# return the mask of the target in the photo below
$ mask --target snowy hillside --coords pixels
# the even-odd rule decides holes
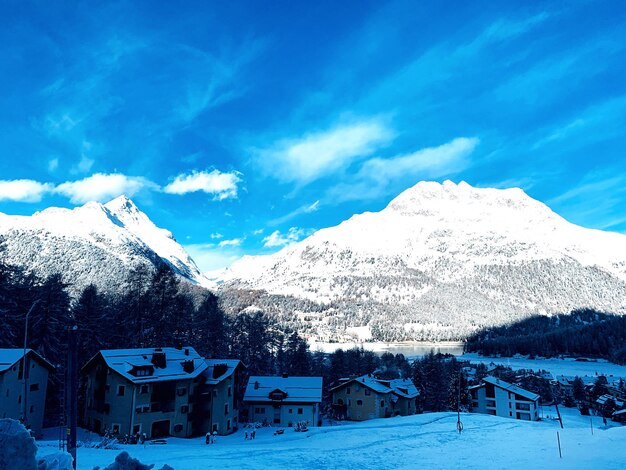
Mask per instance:
[[[245,257],[222,274],[226,298],[230,289],[249,289],[268,292],[263,296],[266,306],[304,330],[324,340],[340,339],[356,327],[367,327],[375,339],[450,339],[462,337],[481,326],[499,324],[537,313],[550,314],[585,307],[622,313],[626,312],[626,236],[583,228],[570,223],[519,189],[483,189],[447,181],[443,183],[422,182],[400,194],[383,211],[356,215],[337,226],[320,230],[308,238],[271,256]],[[302,303],[303,314],[289,319],[290,312],[280,307],[287,304],[292,313]],[[316,313],[304,320],[310,310]]]
[[[144,213],[139,210],[131,200],[123,195],[105,204],[90,202],[74,209],[50,208],[29,216],[13,216],[0,213],[0,236],[6,239],[4,255],[9,263],[23,266],[41,276],[60,272],[74,293],[91,282],[107,292],[119,290],[131,269],[143,265],[151,268],[161,262],[167,263],[181,276],[196,284],[207,284],[207,280],[199,271],[194,262],[167,230],[156,227]]]
[[[241,429],[229,436],[219,436],[215,445],[204,445],[204,438],[188,439],[167,438],[167,445],[120,445],[118,450],[106,450],[79,446],[77,458],[79,469],[105,468],[123,449],[142,462],[159,468],[167,463],[176,470],[204,470],[208,468],[239,469],[344,469],[348,468],[371,469],[413,469],[417,468],[468,469],[622,469],[626,460],[626,428],[612,423],[608,426],[603,425],[600,417],[581,416],[576,409],[561,409],[565,430],[552,419],[530,422],[479,414],[461,414],[464,430],[461,435],[456,431],[457,413],[432,413],[313,428],[306,433],[297,433],[288,427],[283,435],[273,435],[275,428],[268,427],[259,429],[255,440],[245,440]],[[40,442],[40,457],[57,450],[56,433],[46,442]],[[557,415],[551,407],[543,407],[544,417]],[[561,443],[562,459],[557,446],[557,431]]]

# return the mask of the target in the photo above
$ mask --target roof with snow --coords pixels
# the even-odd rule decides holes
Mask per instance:
[[[362,385],[378,393],[385,394],[393,393],[398,396],[411,399],[419,396],[419,392],[412,381],[409,379],[397,379],[389,380],[379,379],[367,374],[360,377],[352,379],[342,379],[343,383],[331,389],[333,391],[353,383],[356,384]]]
[[[23,358],[24,354],[24,349],[20,348],[13,348],[9,349],[0,349],[0,373],[4,372],[9,369],[15,364]],[[32,354],[42,362],[47,369],[53,370],[54,366],[39,354],[37,352],[30,349],[26,349],[26,355]]]
[[[322,377],[300,377],[296,376],[292,377],[266,376],[250,376],[244,396],[244,401],[251,402],[266,402],[271,403],[280,402],[303,403],[319,403],[322,399]]]
[[[174,348],[167,347],[163,348],[149,348],[102,350],[83,367],[83,371],[89,369],[97,357],[101,356],[109,368],[113,370],[128,380],[135,383],[146,383],[176,380],[192,379],[197,377],[208,368],[207,362],[192,347]]]
[[[238,367],[243,367],[243,364],[238,359],[206,359],[205,362],[208,366],[203,375],[205,379],[205,383],[213,385],[221,382],[232,375]]]
[[[533,401],[539,400],[540,396],[539,395],[526,390],[516,385],[511,384],[495,377],[487,376],[482,379],[484,383],[489,383],[495,386],[516,394]]]
[[[597,398],[596,403],[599,405],[604,405],[609,401],[613,401],[615,405],[619,408],[623,407],[625,402],[609,394],[605,394]]]

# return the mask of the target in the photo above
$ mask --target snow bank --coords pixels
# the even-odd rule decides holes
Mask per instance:
[[[143,464],[138,460],[133,458],[125,451],[119,454],[115,459],[113,463],[101,470],[151,470],[154,466],[154,464],[148,465]],[[174,470],[173,468],[166,464],[159,470]],[[100,470],[100,467],[95,467],[94,470]]]
[[[12,470],[16,469],[25,470],[38,470],[37,459],[36,460],[37,447],[33,438],[23,425],[17,421],[12,419],[0,419],[0,470]]]

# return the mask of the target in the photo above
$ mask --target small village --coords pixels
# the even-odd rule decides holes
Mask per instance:
[[[81,367],[80,374],[84,396],[79,414],[79,425],[91,434],[101,437],[92,445],[105,447],[113,442],[135,444],[153,441],[163,443],[167,437],[188,438],[206,435],[206,444],[214,443],[214,436],[225,436],[245,428],[245,438],[252,438],[254,429],[271,426],[277,436],[289,430],[301,431],[342,421],[361,421],[411,415],[425,412],[419,387],[409,378],[387,378],[373,374],[341,378],[337,383],[325,384],[322,377],[248,375],[246,365],[236,359],[202,358],[191,346],[135,349],[102,350]],[[581,413],[600,417],[605,422],[626,423],[626,388],[623,380],[605,376],[587,377],[552,376],[525,371],[509,372],[500,366],[491,367],[467,365],[462,369],[467,388],[460,392],[469,395],[470,407],[458,404],[458,412],[470,412],[535,422],[543,418],[543,406],[552,405],[578,409]],[[0,416],[22,422],[36,438],[42,436],[49,374],[55,367],[33,350],[2,349],[0,353]],[[524,389],[519,383],[538,383],[541,394]],[[498,377],[508,374],[510,382]],[[551,397],[550,401],[542,399],[542,395]]]

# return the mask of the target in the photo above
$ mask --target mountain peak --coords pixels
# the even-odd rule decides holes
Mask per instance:
[[[121,195],[103,205],[112,212],[116,214],[123,213],[137,213],[141,212],[132,200],[125,195]]]

